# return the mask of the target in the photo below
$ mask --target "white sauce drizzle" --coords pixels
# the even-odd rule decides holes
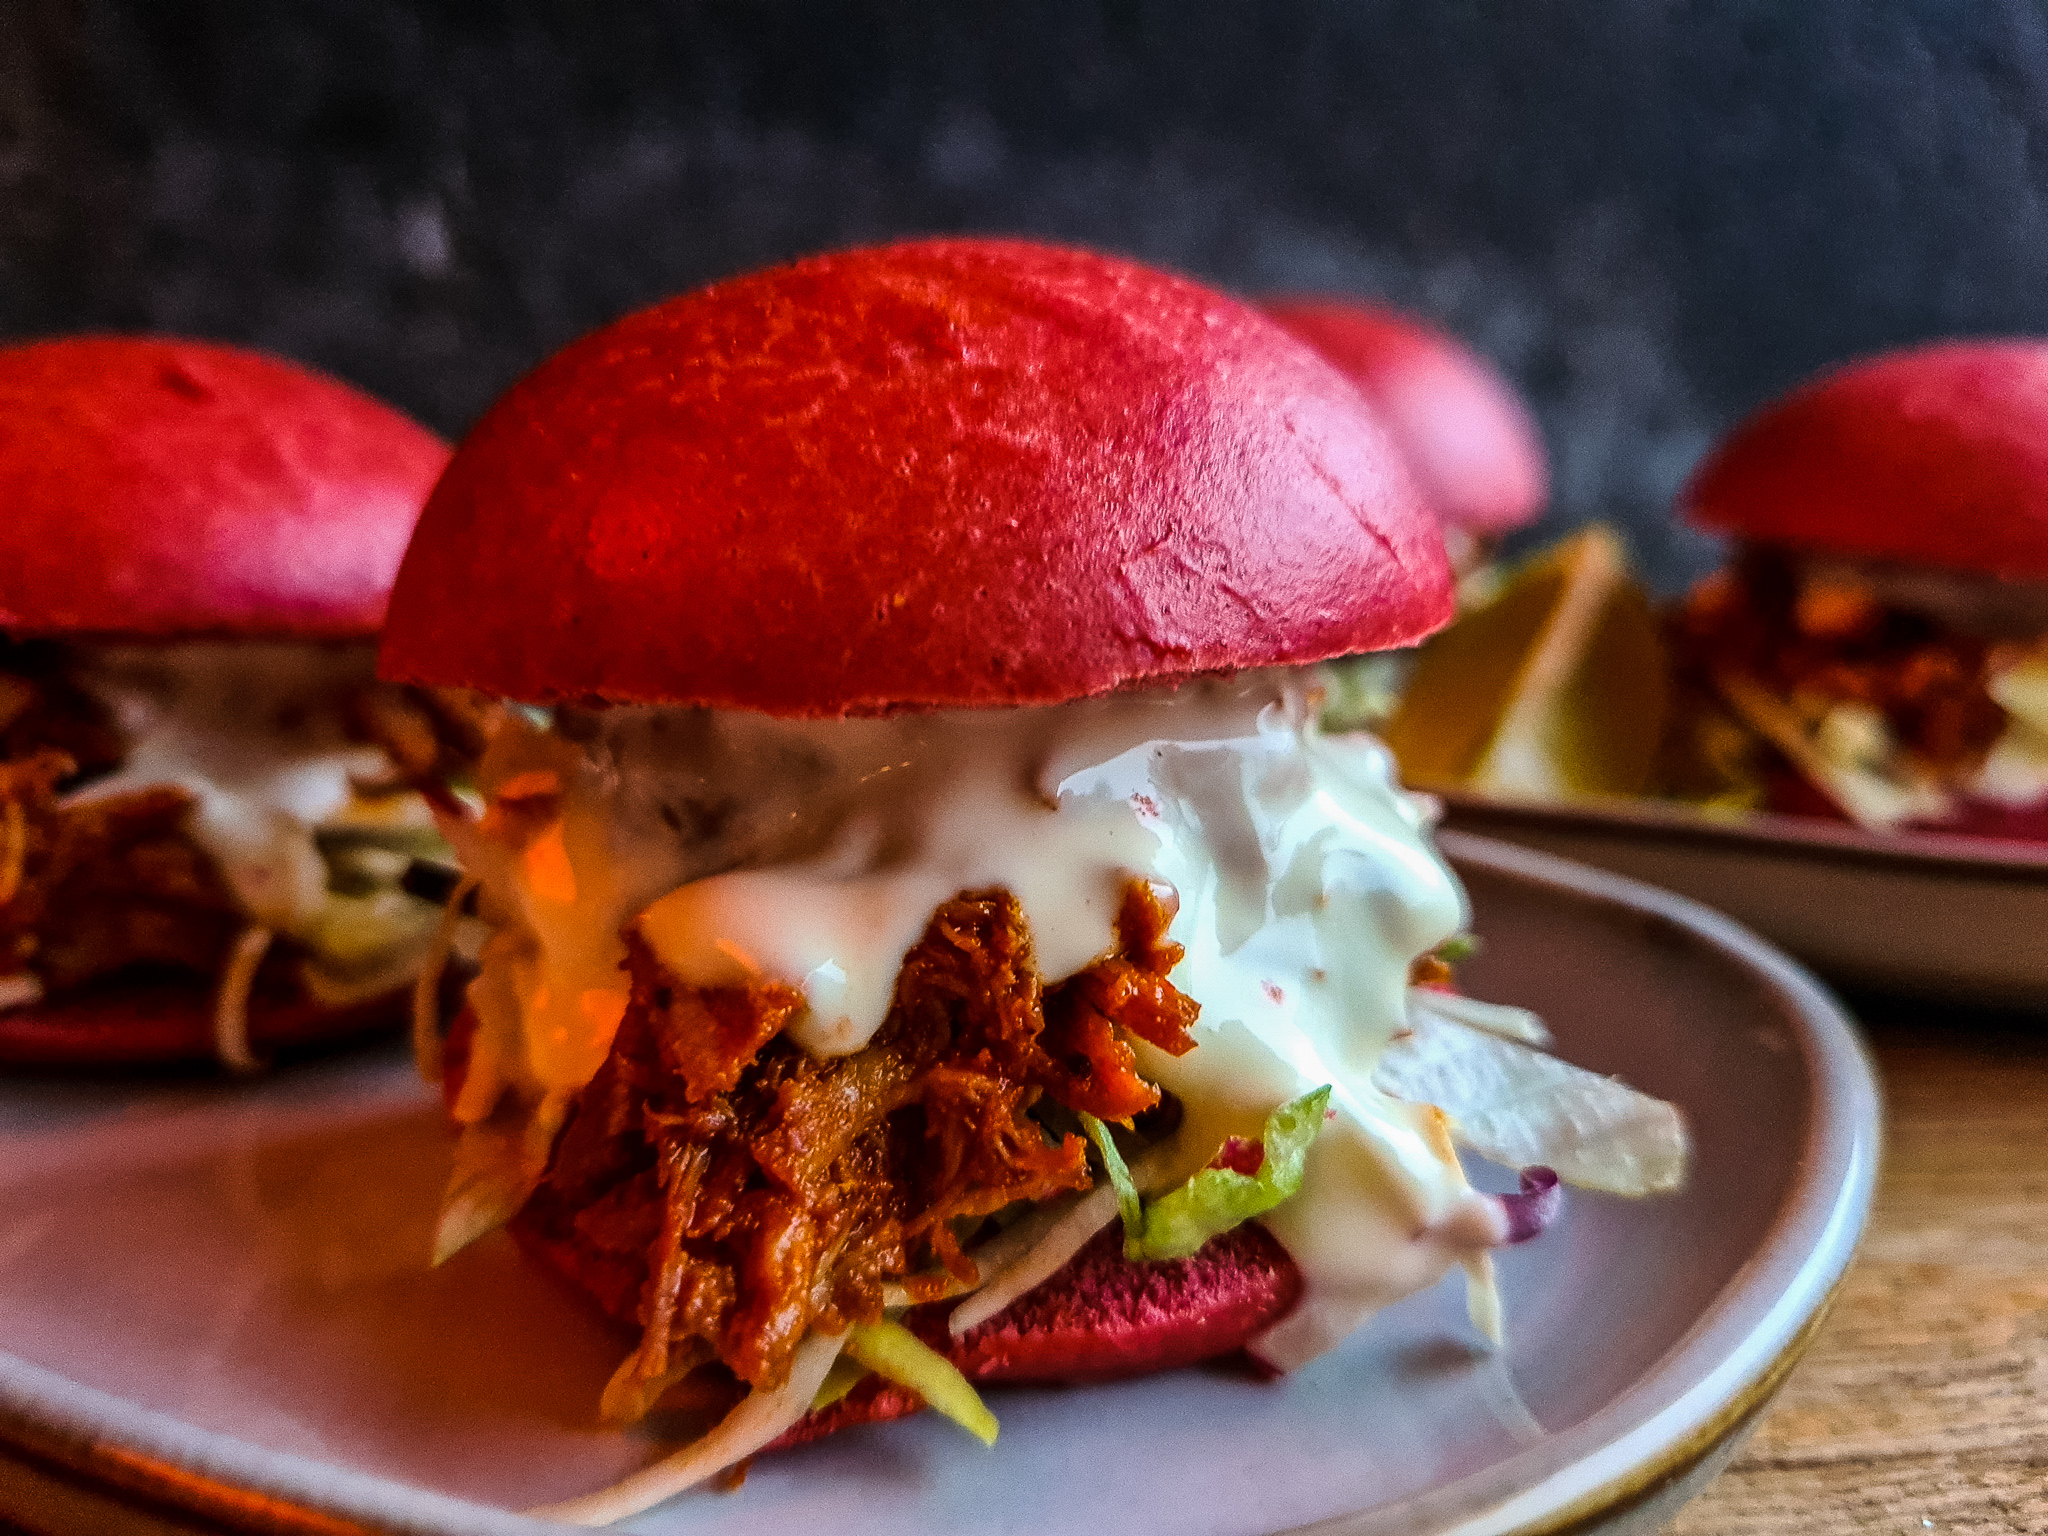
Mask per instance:
[[[345,700],[374,677],[374,653],[369,645],[192,641],[158,645],[115,645],[79,649],[79,681],[109,709],[129,744],[123,766],[74,792],[69,803],[88,803],[158,786],[176,786],[194,798],[185,830],[210,855],[250,924],[291,937],[310,951],[303,969],[309,992],[326,1006],[340,1006],[403,987],[430,944],[439,913],[430,905],[387,891],[366,898],[333,894],[314,834],[330,827],[430,832],[432,813],[416,794],[358,796],[354,782],[381,779],[391,768],[382,749],[351,739]]]
[[[352,800],[351,776],[371,778],[388,769],[382,751],[347,739],[335,697],[346,685],[368,681],[363,648],[191,641],[180,645],[107,647],[88,654],[82,682],[112,710],[130,745],[123,767],[83,788],[73,798],[83,803],[162,785],[176,785],[194,797],[189,832],[214,859],[250,919],[289,934],[305,928],[325,901],[327,871],[311,839],[311,829],[341,812]]]
[[[630,924],[680,980],[715,986],[769,977],[802,988],[810,1005],[790,1033],[816,1055],[859,1050],[885,1018],[897,971],[936,907],[959,891],[1004,886],[1021,902],[1047,980],[1072,974],[1108,951],[1121,891],[1133,876],[1169,881],[1181,898],[1169,935],[1188,951],[1172,980],[1202,1006],[1197,1049],[1178,1059],[1141,1046],[1144,1071],[1180,1097],[1188,1113],[1164,1160],[1162,1184],[1187,1178],[1231,1135],[1256,1136],[1276,1105],[1328,1082],[1333,1116],[1311,1152],[1301,1193],[1264,1219],[1302,1268],[1307,1298],[1258,1347],[1286,1369],[1341,1341],[1369,1312],[1434,1280],[1502,1237],[1497,1204],[1470,1191],[1431,1110],[1390,1099],[1369,1081],[1381,1049],[1404,1024],[1411,962],[1462,928],[1463,892],[1428,843],[1426,803],[1396,788],[1389,754],[1371,737],[1319,735],[1298,674],[1271,675],[1036,709],[813,723],[708,711],[620,709],[565,718],[566,736],[520,723],[500,734],[479,776],[494,811],[461,848],[500,921],[471,997],[480,1019],[475,1065],[456,1113],[472,1124],[489,1114],[504,1089],[558,1102],[597,1071],[626,1002],[621,931]]]

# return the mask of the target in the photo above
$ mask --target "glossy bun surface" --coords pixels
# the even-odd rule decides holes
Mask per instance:
[[[1548,499],[1548,461],[1536,426],[1521,398],[1494,366],[1456,338],[1405,313],[1350,299],[1303,297],[1270,299],[1260,306],[1287,330],[1314,347],[1349,376],[1381,413],[1421,488],[1447,526],[1482,535],[1500,533],[1531,521]]]
[[[1681,513],[1701,526],[1759,542],[2027,580],[2048,579],[2048,342],[2032,340],[1951,341],[1883,355],[1830,372],[1751,416],[1710,455],[1680,496]]]
[[[0,625],[16,636],[364,638],[380,629],[390,585],[421,505],[447,458],[447,445],[410,419],[334,379],[267,355],[217,344],[150,337],[84,336],[0,348]]]
[[[1058,701],[1152,680],[1310,660],[1414,642],[1449,617],[1450,579],[1436,524],[1370,408],[1333,367],[1249,307],[1179,277],[1092,253],[1014,241],[959,239],[846,251],[734,279],[630,316],[573,344],[515,386],[474,429],[435,492],[398,579],[382,667],[400,680],[473,686],[516,699],[694,703],[809,717]]]

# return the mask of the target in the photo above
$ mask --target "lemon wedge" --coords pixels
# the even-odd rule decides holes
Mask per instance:
[[[1385,735],[1408,781],[1419,787],[1468,787],[1506,796],[1550,799],[1589,795],[1638,795],[1649,789],[1668,707],[1668,669],[1660,633],[1646,593],[1630,576],[1620,539],[1608,528],[1593,525],[1538,556],[1510,576],[1490,600],[1466,613],[1424,648]]]

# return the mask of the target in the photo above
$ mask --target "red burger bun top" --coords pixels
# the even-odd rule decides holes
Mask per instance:
[[[433,495],[399,575],[382,657],[388,677],[476,687],[517,699],[702,704],[814,719],[922,708],[1050,703],[1141,682],[1309,660],[1414,642],[1449,618],[1451,583],[1438,529],[1372,412],[1333,367],[1248,307],[1187,280],[1107,256],[1010,240],[951,239],[833,253],[730,280],[632,315],[575,343],[519,382],[469,434]]]
[[[27,636],[365,639],[380,629],[389,586],[420,507],[447,457],[447,445],[408,418],[331,378],[263,354],[218,344],[155,337],[85,336],[0,348],[0,631]]]
[[[1693,523],[1757,542],[2025,580],[2048,579],[2048,342],[2015,339],[1943,342],[1882,355],[1828,373],[1751,416],[1720,445],[1681,492],[1680,509]]]
[[[1351,299],[1305,296],[1273,298],[1260,305],[1276,322],[1320,352],[1352,380],[1380,412],[1422,490],[1447,526],[1480,535],[1499,534],[1531,521],[1548,501],[1548,465],[1539,433],[1519,395],[1491,364],[1451,335],[1401,312]]]

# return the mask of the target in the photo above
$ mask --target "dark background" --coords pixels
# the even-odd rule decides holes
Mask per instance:
[[[1938,334],[2048,330],[2048,15],[2037,5],[1812,0],[1687,4],[1546,0],[1102,0],[1061,4],[399,4],[392,0],[0,0],[0,335],[141,326],[262,344],[330,368],[457,434],[515,374],[578,332],[669,291],[821,246],[927,230],[1002,229],[1090,242],[1179,267],[1236,289],[1323,288],[1381,295],[1443,320],[1509,369],[1536,404],[1554,459],[1557,524],[1599,514],[1622,522],[1665,586],[1700,568],[1708,549],[1663,521],[1669,495],[1708,441],[1750,407],[1833,359]]]

